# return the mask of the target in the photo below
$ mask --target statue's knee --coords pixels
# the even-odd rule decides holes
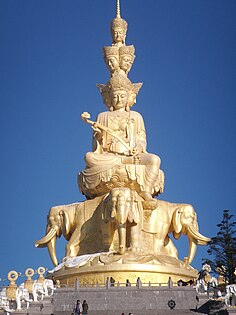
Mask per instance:
[[[91,152],[87,152],[85,155],[84,159],[86,164],[88,165],[86,166],[90,166],[91,163],[92,165]]]
[[[157,155],[151,154],[150,154],[148,162],[148,164],[158,166],[156,167],[160,168],[161,160]]]

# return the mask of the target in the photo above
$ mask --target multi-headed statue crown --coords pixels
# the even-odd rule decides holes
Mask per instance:
[[[111,92],[118,90],[124,90],[128,92],[131,96],[129,103],[129,107],[133,106],[136,101],[136,96],[138,95],[139,91],[142,86],[142,83],[133,83],[128,79],[127,75],[134,61],[135,57],[135,46],[131,45],[126,46],[123,39],[123,43],[120,45],[115,45],[117,44],[114,40],[112,46],[107,46],[103,47],[103,53],[105,61],[111,74],[111,77],[107,84],[96,84],[102,96],[104,104],[111,110]],[[116,14],[116,18],[112,20],[111,25],[111,29],[113,32],[115,28],[120,28],[126,33],[128,27],[128,23],[123,19],[121,18],[120,9],[120,2],[121,1],[117,0]],[[123,58],[127,56],[130,58]],[[125,33],[124,36],[125,39]]]

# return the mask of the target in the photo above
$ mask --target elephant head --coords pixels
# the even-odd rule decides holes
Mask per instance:
[[[76,204],[51,207],[48,217],[46,231],[46,235],[41,239],[36,241],[35,244],[36,247],[48,247],[49,254],[54,265],[57,266],[58,262],[56,254],[56,238],[60,238],[62,234],[68,241],[74,228],[75,210],[78,204],[74,203]]]
[[[172,223],[173,227],[173,235],[176,240],[180,237],[181,233],[188,236],[189,242],[189,251],[188,256],[185,260],[189,263],[191,263],[195,255],[196,251],[197,245],[206,245],[209,241],[210,243],[210,238],[208,238],[199,233],[198,230],[199,230],[197,220],[197,215],[191,205],[186,204],[184,205],[179,205],[179,206],[175,211],[173,215]]]

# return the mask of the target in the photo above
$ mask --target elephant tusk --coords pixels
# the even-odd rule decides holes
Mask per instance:
[[[43,247],[47,246],[47,243],[53,239],[53,238],[56,234],[57,233],[57,229],[52,227],[51,228],[47,234],[42,238],[41,239],[36,241],[35,243],[35,247]]]
[[[196,239],[196,244],[199,245],[207,245],[211,240],[210,238],[206,237],[201,234],[195,229],[190,226],[188,227],[187,228],[187,235],[188,233],[190,237],[191,236],[195,241]]]

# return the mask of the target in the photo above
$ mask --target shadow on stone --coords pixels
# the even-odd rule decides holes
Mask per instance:
[[[197,313],[213,315],[227,315],[229,314],[227,310],[223,308],[225,307],[225,306],[224,302],[220,301],[213,300],[209,300],[204,304],[202,305],[198,308],[194,310],[191,310]]]

